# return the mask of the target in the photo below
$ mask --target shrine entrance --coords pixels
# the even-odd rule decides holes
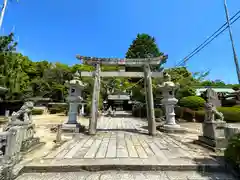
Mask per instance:
[[[131,96],[126,93],[121,93],[117,94],[112,94],[108,95],[107,102],[109,108],[110,106],[117,110],[126,111],[132,110],[131,109],[132,105],[130,100]]]
[[[152,91],[152,77],[163,77],[163,72],[151,72],[150,65],[159,65],[162,60],[167,58],[167,56],[162,56],[153,58],[133,59],[129,59],[107,58],[97,58],[82,56],[77,55],[77,58],[83,61],[84,64],[95,66],[96,68],[95,72],[81,72],[81,77],[94,77],[94,82],[92,102],[91,117],[89,124],[89,135],[95,135],[97,131],[97,124],[98,112],[101,80],[100,82],[100,77],[121,77],[144,78],[145,93],[146,105],[147,109],[148,131],[149,135],[156,136],[156,126],[154,110],[154,103]],[[101,65],[110,65],[108,66],[114,65],[130,67],[143,67],[143,72],[128,72],[120,70],[120,71],[105,72],[101,72]]]

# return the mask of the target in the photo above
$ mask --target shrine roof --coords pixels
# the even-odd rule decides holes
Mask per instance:
[[[231,88],[219,88],[215,87],[217,88],[213,87],[211,89],[218,93],[232,93],[236,91]],[[198,95],[202,95],[200,94],[208,89],[209,88],[196,88],[196,94]]]

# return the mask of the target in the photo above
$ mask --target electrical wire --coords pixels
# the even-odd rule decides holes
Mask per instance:
[[[187,61],[202,50],[204,48],[208,45],[221,34],[228,28],[227,23],[227,22],[223,25],[208,38],[201,44],[188,55],[181,61],[175,66],[180,66],[184,65]],[[236,22],[240,17],[240,15],[235,19],[234,19],[240,12],[239,10],[230,20],[234,20],[229,24],[232,24]],[[226,27],[223,29],[222,29],[225,25]],[[209,40],[211,41],[208,41]]]

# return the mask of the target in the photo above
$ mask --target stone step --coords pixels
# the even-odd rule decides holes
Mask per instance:
[[[113,180],[111,179],[118,180],[187,180],[185,179],[192,180],[227,180],[235,180],[238,178],[234,178],[232,175],[225,173],[221,172],[217,173],[211,173],[207,172],[203,173],[195,171],[108,171],[92,172],[88,172],[84,171],[86,172],[54,173],[27,173],[20,176],[15,180],[24,180],[28,179],[41,180],[49,179],[54,180],[70,180],[68,179],[75,180]]]
[[[213,162],[199,163],[194,162],[189,159],[181,159],[172,160],[168,162],[158,163],[160,162],[153,159],[123,158],[112,158],[104,159],[59,159],[55,160],[51,159],[46,159],[38,161],[34,161],[24,166],[20,173],[41,172],[78,172],[84,170],[90,171],[113,170],[136,170],[149,171],[154,170],[154,171],[158,170],[165,171],[192,171],[217,172],[223,172],[228,170],[225,165]]]

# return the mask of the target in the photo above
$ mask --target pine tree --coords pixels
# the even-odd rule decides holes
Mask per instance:
[[[134,39],[128,50],[126,54],[126,58],[143,58],[154,57],[158,57],[164,55],[164,53],[160,52],[160,51],[156,43],[155,38],[147,34],[138,34],[135,40]],[[162,65],[167,62],[166,61],[167,58],[164,58],[161,62],[160,64],[155,67],[152,68],[155,68],[151,70],[154,70],[159,69],[161,65]],[[127,71],[134,70],[141,70],[138,68],[127,68]]]

